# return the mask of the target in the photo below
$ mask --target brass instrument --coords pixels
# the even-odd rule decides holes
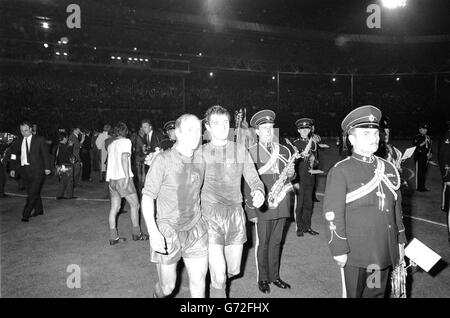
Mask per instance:
[[[235,111],[235,128],[237,129],[241,127],[242,122],[246,116],[246,108],[241,108],[237,111]]]
[[[235,129],[234,140],[235,142],[241,139],[240,137],[242,121],[245,116],[245,108],[241,108],[237,111],[235,111]]]
[[[391,294],[393,298],[406,298],[406,286],[407,268],[406,263],[404,259],[402,259],[400,263],[394,268],[391,274],[391,290],[392,290]]]
[[[308,162],[309,167],[309,171],[313,170],[314,166],[316,166],[318,162],[316,158],[316,157],[311,150],[313,139],[311,136],[307,145],[303,151],[301,152],[300,157],[301,158]]]
[[[301,154],[297,148],[286,138],[286,142],[294,149],[294,153],[289,159],[285,167],[272,187],[269,192],[267,201],[269,208],[273,209],[277,207],[284,198],[289,191],[292,190],[292,186],[290,183],[286,184],[285,183],[288,177],[287,174],[288,170],[292,168],[295,164],[295,160],[301,157]]]
[[[250,130],[246,121],[246,108],[240,108],[239,111],[235,111],[235,124],[234,141],[240,144],[244,144],[246,148],[247,148],[255,143],[255,138],[252,134]]]

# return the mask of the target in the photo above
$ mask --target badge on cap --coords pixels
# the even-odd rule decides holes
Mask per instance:
[[[375,117],[371,114],[370,113],[369,120],[371,122],[373,122],[375,119]]]
[[[326,212],[325,217],[327,221],[331,221],[335,219],[335,213],[332,211],[328,212]]]

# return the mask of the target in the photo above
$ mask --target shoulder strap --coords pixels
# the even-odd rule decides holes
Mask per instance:
[[[279,151],[280,149],[278,144],[274,144],[274,146],[272,154],[271,153],[270,158],[266,164],[258,170],[258,172],[260,175],[265,173],[275,164],[277,159],[278,159]],[[269,153],[265,147],[261,147],[266,151],[269,155]]]
[[[378,185],[380,181],[380,179],[377,173],[375,173],[374,176],[368,183],[361,187],[351,192],[346,195],[346,204],[357,200],[363,197],[373,191]],[[385,167],[383,162],[379,160],[377,160],[377,168],[376,168],[380,173],[384,174]]]

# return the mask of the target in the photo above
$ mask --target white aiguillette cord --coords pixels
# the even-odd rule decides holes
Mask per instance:
[[[344,268],[342,267],[340,267],[341,276],[342,284],[342,298],[347,298],[346,288],[345,277]]]

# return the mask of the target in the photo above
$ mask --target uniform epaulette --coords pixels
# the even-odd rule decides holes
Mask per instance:
[[[333,166],[336,167],[341,163],[350,159],[351,158],[349,155],[348,157],[338,162]]]

